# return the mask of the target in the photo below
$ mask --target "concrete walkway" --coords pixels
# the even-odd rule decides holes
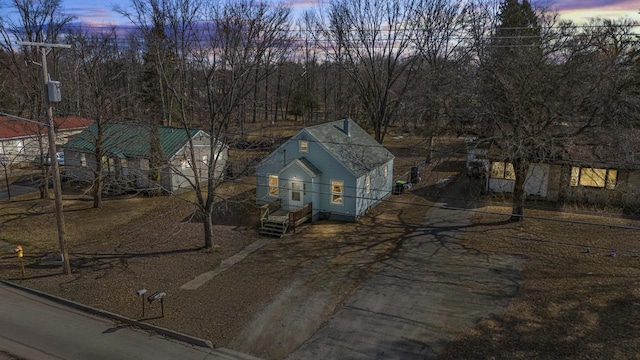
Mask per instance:
[[[295,359],[433,359],[456,334],[477,324],[481,319],[502,314],[519,287],[522,260],[517,258],[491,254],[484,254],[469,250],[459,245],[465,227],[469,226],[472,213],[467,211],[433,208],[427,212],[424,226],[406,240],[398,254],[393,258],[386,261],[382,269],[366,282],[324,326],[288,358]],[[466,181],[462,180],[452,186],[447,195],[452,199],[461,199],[466,192]],[[464,207],[473,205],[463,200],[441,202],[441,206]]]
[[[222,273],[232,266],[241,261],[247,256],[253,252],[261,248],[270,242],[273,239],[267,238],[262,238],[252,243],[236,254],[222,261],[218,268],[200,275],[180,287],[180,289],[187,290],[195,290],[218,275]]]

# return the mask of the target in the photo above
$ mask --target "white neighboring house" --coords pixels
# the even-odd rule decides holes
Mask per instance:
[[[636,213],[640,207],[640,164],[635,157],[640,151],[640,131],[629,129],[618,130],[602,131],[595,135],[584,135],[574,138],[572,142],[558,158],[532,163],[527,174],[524,187],[527,195],[554,202],[571,202],[585,204],[615,205]],[[515,185],[515,172],[512,163],[499,160],[494,157],[491,162],[486,188],[489,192],[500,193],[512,193]]]
[[[192,190],[192,183],[196,181],[194,167],[199,170],[200,177],[198,180],[201,184],[207,181],[208,166],[214,166],[214,179],[222,179],[228,156],[228,147],[218,142],[216,150],[217,159],[209,159],[211,140],[209,134],[199,129],[191,129],[187,132],[184,128],[158,126],[157,130],[161,152],[160,156],[162,164],[159,179],[152,179],[150,170],[151,146],[152,133],[150,127],[119,123],[103,124],[102,135],[102,147],[105,154],[102,159],[96,159],[95,152],[98,130],[97,124],[93,124],[66,144],[64,148],[66,167],[66,176],[74,180],[93,181],[98,160],[102,163],[103,172],[106,176],[106,191],[111,183],[125,189],[145,190],[160,187],[165,193],[177,193]],[[194,147],[196,163],[192,163],[190,156],[190,143]]]
[[[48,130],[46,126],[36,124],[36,123],[19,120],[5,116],[0,118],[0,161],[9,166],[19,166],[30,165],[37,161],[42,154],[48,154]],[[92,121],[84,118],[76,117],[60,117],[54,119],[56,134],[56,145],[59,146],[65,143],[90,125]],[[38,120],[42,123],[46,120]]]

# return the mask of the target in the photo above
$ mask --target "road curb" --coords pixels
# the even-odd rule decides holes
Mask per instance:
[[[215,349],[211,341],[202,339],[161,327],[149,324],[125,317],[121,315],[98,309],[69,300],[48,294],[32,289],[4,280],[0,280],[0,283],[52,301],[94,315],[107,318],[131,325],[138,328],[154,332],[160,335],[166,336],[182,342],[197,346],[211,349]]]

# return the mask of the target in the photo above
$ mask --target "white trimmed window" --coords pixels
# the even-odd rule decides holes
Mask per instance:
[[[279,192],[279,183],[278,176],[276,175],[269,175],[269,195],[276,196],[278,196]]]
[[[370,194],[371,188],[370,175],[367,175],[365,179],[365,194]]]
[[[115,161],[112,159],[106,156],[104,156],[101,158],[101,162],[104,170],[106,170],[109,172],[114,172],[115,170],[115,164],[114,166]]]
[[[16,143],[16,151],[19,155],[20,154],[24,152],[24,140],[18,140]]]
[[[86,153],[85,155],[85,153],[81,153],[80,155],[80,159],[81,167],[87,167]]]
[[[205,155],[202,157],[202,161],[205,166],[208,166],[208,157],[209,156]]]
[[[570,186],[575,187],[579,186],[611,189],[615,189],[617,181],[617,169],[590,168],[572,167],[571,172]]]
[[[516,177],[514,168],[512,163],[506,162],[493,162],[491,166],[491,177],[493,178],[500,179],[515,180]]]
[[[301,188],[301,183],[297,181],[292,181],[291,184],[291,201],[299,202],[302,201]]]
[[[343,194],[343,181],[332,181],[331,184],[331,203],[334,204],[343,204],[343,199],[344,201]]]
[[[388,167],[389,166],[385,165],[384,170],[384,176],[385,178],[388,177]]]
[[[187,169],[191,167],[188,161],[189,160],[182,160],[181,165],[181,169],[185,170],[186,169]]]
[[[308,153],[308,141],[306,140],[300,140],[299,143],[299,151],[302,153]]]

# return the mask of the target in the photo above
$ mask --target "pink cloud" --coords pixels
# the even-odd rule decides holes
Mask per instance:
[[[637,0],[557,0],[550,2],[551,7],[561,12],[570,11],[600,11],[598,10],[610,11],[627,12],[631,15],[637,14],[640,9],[640,5]]]

